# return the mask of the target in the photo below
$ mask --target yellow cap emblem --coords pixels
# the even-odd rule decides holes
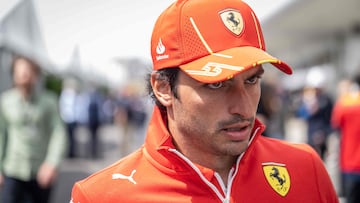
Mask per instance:
[[[242,33],[244,26],[244,22],[242,17],[239,11],[230,9],[228,9],[226,10],[221,12],[220,14],[222,21],[227,28],[234,34],[238,36],[239,35]]]
[[[263,163],[263,171],[267,181],[272,188],[273,189],[280,195],[284,197],[285,196],[286,196],[290,189],[291,183],[289,174],[286,167],[285,168],[285,164],[282,164],[270,162],[271,163]]]

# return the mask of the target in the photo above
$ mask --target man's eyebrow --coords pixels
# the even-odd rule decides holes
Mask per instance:
[[[265,73],[263,72],[265,72],[263,67],[260,67],[257,71],[251,74],[251,75],[255,76],[256,75],[261,75]]]

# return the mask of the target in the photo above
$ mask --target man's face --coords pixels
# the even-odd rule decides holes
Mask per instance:
[[[36,68],[32,66],[35,66],[27,60],[23,58],[17,58],[14,64],[13,75],[14,82],[16,86],[26,86],[31,87],[35,83],[37,76]]]
[[[171,103],[167,107],[169,123],[169,129],[174,138],[176,144],[180,151],[191,151],[191,152],[205,155],[226,156],[236,156],[245,151],[248,145],[254,123],[256,112],[260,97],[260,78],[264,71],[261,65],[246,71],[229,80],[223,82],[211,84],[206,84],[198,82],[191,78],[181,71],[179,73],[177,87],[177,92],[178,98],[172,96]]]

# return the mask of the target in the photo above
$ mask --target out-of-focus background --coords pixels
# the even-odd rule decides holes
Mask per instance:
[[[169,0],[136,0],[129,2],[110,0],[105,1],[95,0],[0,0],[0,93],[12,86],[10,74],[11,57],[15,53],[25,55],[40,64],[44,73],[44,87],[57,93],[59,97],[65,88],[72,88],[77,91],[78,99],[77,126],[75,131],[76,145],[76,157],[67,158],[61,167],[60,177],[52,196],[52,203],[69,202],[72,184],[77,181],[121,158],[139,146],[143,142],[146,125],[153,105],[144,94],[144,77],[151,70],[150,41],[153,24],[160,13],[173,1]],[[308,124],[301,111],[301,104],[305,88],[318,88],[334,102],[342,92],[345,82],[360,71],[360,0],[278,0],[274,1],[262,0],[247,0],[259,17],[263,30],[268,51],[293,66],[294,74],[289,77],[272,68],[266,68],[267,73],[263,80],[263,90],[264,98],[261,104],[261,113],[268,126],[267,136],[288,140],[292,142],[308,142]],[[89,157],[89,135],[88,120],[85,106],[89,104],[89,99],[95,90],[101,123],[97,132],[99,139],[97,146],[100,152],[98,157]],[[336,132],[329,134],[326,141],[327,149],[323,158],[340,198],[342,193],[338,164],[339,137]]]

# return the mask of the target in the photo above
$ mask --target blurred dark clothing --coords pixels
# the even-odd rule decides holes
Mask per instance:
[[[4,185],[2,189],[2,193],[3,197],[2,198],[3,202],[10,203],[19,203],[23,202],[28,203],[45,203],[49,202],[51,191],[51,187],[44,189],[40,187],[36,180],[24,181],[17,179],[5,176]]]
[[[145,107],[141,99],[142,98],[134,97],[122,97],[118,99],[118,107],[125,110],[127,119],[127,123],[135,126],[136,127],[141,127],[144,125],[147,118],[147,115]]]
[[[100,93],[96,90],[93,90],[89,92],[89,96],[88,115],[88,123],[87,123],[90,133],[91,138],[90,149],[91,157],[94,158],[98,158],[99,156],[99,147],[98,130],[101,125],[101,115],[102,97]]]
[[[360,201],[360,174],[342,173],[343,183],[344,184],[343,186],[347,202],[348,203],[359,203]]]
[[[75,130],[76,130],[77,124],[76,122],[72,122],[68,123],[64,123],[66,124],[66,130],[68,135],[69,141],[69,143],[68,158],[72,158],[76,157],[75,149],[76,147]]]
[[[307,132],[308,136],[308,142],[319,154],[323,160],[327,149],[327,139],[329,135],[333,132],[331,125],[331,115],[333,107],[333,102],[329,95],[324,92],[320,90],[315,88],[316,89],[310,89],[304,90],[303,98],[301,104],[298,109],[297,116],[298,116],[306,121],[308,128]]]
[[[100,113],[101,105],[100,96],[97,92],[93,92],[91,93],[90,94],[90,100],[88,109],[89,115],[88,113],[89,118],[88,122],[89,126],[99,126],[100,122]]]

